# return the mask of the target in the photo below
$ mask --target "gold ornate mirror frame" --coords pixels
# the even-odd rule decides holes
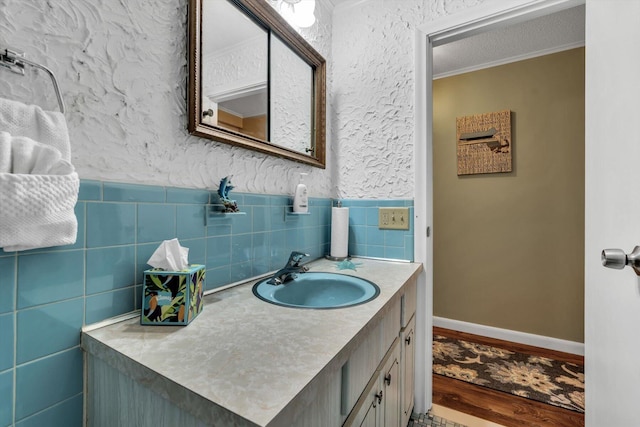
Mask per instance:
[[[274,35],[279,37],[284,43],[311,66],[313,70],[313,92],[312,131],[309,154],[301,153],[273,143],[216,126],[203,123],[202,98],[202,1],[221,1],[219,0],[189,0],[188,11],[189,73],[187,101],[188,107],[188,131],[193,135],[234,145],[322,168],[326,166],[326,63],[323,57],[301,36],[264,0],[228,0],[240,6],[241,10],[248,12]]]

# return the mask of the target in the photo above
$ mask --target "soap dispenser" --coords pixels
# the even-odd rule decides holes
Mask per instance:
[[[300,173],[300,181],[296,188],[294,196],[293,205],[293,213],[308,213],[308,193],[306,185],[304,183],[304,177],[308,173]]]

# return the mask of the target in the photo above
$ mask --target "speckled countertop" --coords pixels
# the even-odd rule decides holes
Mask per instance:
[[[298,415],[293,403],[323,382],[321,373],[339,368],[366,333],[400,296],[402,286],[421,272],[422,264],[355,259],[357,270],[337,270],[335,261],[319,260],[309,264],[310,271],[340,272],[371,280],[381,288],[379,297],[368,303],[348,308],[325,310],[296,309],[278,306],[261,301],[251,293],[252,282],[206,296],[203,312],[188,326],[140,326],[138,317],[84,332],[82,336],[83,349],[141,383],[155,390],[174,403],[204,421],[213,424],[214,420],[227,419],[227,425],[258,426],[280,425]]]

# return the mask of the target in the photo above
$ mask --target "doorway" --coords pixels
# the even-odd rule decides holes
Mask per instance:
[[[457,15],[443,18],[433,23],[426,24],[417,31],[416,54],[416,116],[426,120],[416,120],[416,141],[414,145],[416,162],[415,181],[416,230],[415,249],[416,261],[423,262],[426,272],[420,279],[423,291],[418,296],[426,327],[420,337],[423,341],[418,348],[425,353],[423,360],[432,361],[431,345],[432,335],[430,328],[433,312],[433,241],[430,237],[433,220],[433,140],[432,136],[433,124],[433,94],[430,82],[433,77],[433,48],[493,29],[515,24],[583,4],[583,1],[541,1],[534,4],[523,0],[512,0],[498,4],[492,3],[468,10]],[[416,410],[421,412],[431,407],[431,367],[429,362],[423,369],[417,368]]]
[[[583,354],[580,344],[584,342],[584,64],[584,6],[580,6],[512,26],[434,48],[434,79],[433,83],[434,229],[434,325],[485,336],[483,325],[540,336],[531,344],[549,348],[559,340],[569,341],[566,348],[550,348]],[[487,139],[457,140],[456,128],[464,124],[483,131],[501,125],[504,120],[510,129]],[[471,69],[463,64],[443,70],[439,62],[462,62],[456,56],[481,58],[480,49],[494,57],[511,54],[498,62],[486,61]],[[519,336],[514,332],[512,340],[528,340],[528,335]],[[527,40],[519,54],[516,40]],[[495,172],[500,161],[506,170]],[[542,337],[554,338],[548,345]]]

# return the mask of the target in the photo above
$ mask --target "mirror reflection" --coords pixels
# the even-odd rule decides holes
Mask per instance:
[[[326,93],[325,89],[326,71],[325,61],[265,0],[189,0],[189,85],[188,90],[189,132],[194,135],[325,168],[325,113]]]
[[[216,18],[202,20],[202,103],[203,123],[248,135],[263,140],[268,140],[268,42],[269,33],[231,3],[226,1],[203,1],[203,16]]]
[[[277,37],[271,37],[271,85],[272,89],[271,106],[271,123],[272,129],[271,140],[293,150],[303,152],[312,152],[314,145],[312,131],[313,119],[312,115],[313,107],[312,99],[313,95],[313,69]]]

